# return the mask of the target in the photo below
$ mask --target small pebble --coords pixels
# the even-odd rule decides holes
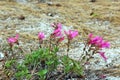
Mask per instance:
[[[90,0],[90,2],[96,2],[96,0]]]
[[[25,20],[25,16],[22,15],[17,18],[20,20]]]

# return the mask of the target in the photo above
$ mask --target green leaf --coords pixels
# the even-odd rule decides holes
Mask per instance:
[[[38,75],[42,77],[42,76],[46,76],[45,75],[48,71],[49,70],[45,69],[40,71],[39,70]]]
[[[27,76],[27,75],[29,72],[27,69],[25,70],[19,71],[15,73],[15,76],[19,78],[20,76],[20,78],[25,76],[26,78]]]
[[[79,75],[83,75],[83,70],[79,63],[79,62],[74,61],[74,72],[78,73]]]
[[[8,68],[10,68],[15,61],[16,60],[9,60],[11,61],[7,61],[5,64],[5,67]]]
[[[75,65],[77,69],[81,69],[81,66],[76,62],[74,62]]]
[[[65,66],[65,70],[64,68],[65,72],[66,73],[67,73],[71,70],[71,66],[69,65]]]
[[[59,48],[57,47],[54,48],[54,53],[58,52]]]
[[[46,64],[49,65],[50,65],[54,63],[54,61],[50,60],[52,61],[47,61]]]
[[[94,17],[98,16],[98,14],[94,13],[91,15]]]
[[[18,49],[18,46],[14,46],[15,49]]]
[[[26,77],[28,80],[31,80],[29,79],[33,76],[31,74],[27,74]]]

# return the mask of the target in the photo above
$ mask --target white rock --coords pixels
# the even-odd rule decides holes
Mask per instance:
[[[120,80],[120,77],[117,77],[109,76],[105,79],[110,80]]]
[[[16,2],[23,3],[27,3],[27,1],[25,0],[16,0]]]
[[[4,58],[4,55],[1,51],[0,54],[0,59]]]

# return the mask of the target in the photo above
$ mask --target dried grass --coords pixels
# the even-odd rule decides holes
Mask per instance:
[[[58,21],[59,21],[68,26],[70,26],[72,25],[77,29],[83,34],[85,35],[89,33],[89,32],[93,32],[101,34],[101,31],[95,29],[93,28],[89,28],[85,27],[88,26],[84,24],[85,22],[92,19],[96,19],[104,21],[110,21],[112,25],[115,25],[112,27],[111,28],[118,31],[119,27],[114,27],[120,25],[120,8],[118,7],[120,4],[120,2],[115,2],[108,0],[102,1],[104,0],[97,0],[97,2],[93,3],[89,2],[89,0],[68,0],[70,1],[65,0],[61,0],[57,2],[56,1],[57,0],[53,0],[55,5],[57,3],[62,5],[60,7],[53,5],[55,6],[48,6],[48,5],[44,3],[36,4],[20,4],[13,2],[1,1],[0,4],[0,18],[4,20],[8,18],[9,17],[14,18],[12,19],[17,18],[21,15],[24,15],[26,17],[31,16],[41,18],[49,18],[49,16],[47,16],[48,13],[57,14],[63,18],[59,18],[55,20]],[[90,15],[92,12],[98,16],[92,16]],[[119,35],[120,33],[119,31],[118,33],[114,33],[112,36],[112,37],[117,34]],[[12,26],[16,26],[14,25],[16,24],[12,23],[11,22]],[[111,36],[108,32],[109,35],[107,36]],[[31,21],[35,21],[33,20],[31,19]],[[23,25],[25,24],[27,23],[23,23]],[[46,15],[42,15],[45,14],[47,14]],[[103,33],[104,31],[104,30],[102,31]]]

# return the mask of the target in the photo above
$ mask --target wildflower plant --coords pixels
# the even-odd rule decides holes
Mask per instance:
[[[12,56],[15,55],[15,51],[13,50],[17,49],[21,52],[23,52],[23,50],[19,45],[19,34],[16,34],[15,37],[9,37],[7,40],[9,47],[9,52],[6,51],[5,54],[7,55],[12,54]]]
[[[51,45],[56,46],[60,45],[58,44],[60,43],[64,40],[64,36],[62,32],[62,24],[60,23],[54,23],[51,25],[54,29],[53,33],[50,35],[50,47],[51,49]],[[54,42],[55,43],[51,43],[52,39]]]
[[[38,34],[39,45],[40,49],[42,46],[41,45],[43,42],[43,40],[45,37],[44,33],[40,32]]]
[[[68,30],[70,31],[64,31],[67,37],[68,42],[67,45],[68,49],[67,50],[67,56],[69,51],[71,40],[77,36],[78,36],[78,31]]]
[[[78,36],[78,31],[74,30],[63,31],[62,28],[62,24],[60,23],[54,23],[51,25],[54,29],[54,31],[50,34],[49,41],[46,42],[50,45],[46,47],[45,45],[43,46],[45,38],[45,34],[43,32],[39,32],[37,36],[38,36],[39,45],[38,49],[33,51],[29,54],[24,55],[22,54],[22,59],[20,58],[21,56],[17,53],[23,53],[25,51],[16,53],[17,55],[17,56],[10,55],[12,56],[8,59],[5,59],[4,62],[3,66],[4,74],[6,74],[6,78],[4,79],[9,79],[9,78],[13,79],[22,80],[26,79],[27,80],[58,80],[71,79],[76,76],[80,78],[83,78],[84,74],[84,64],[90,60],[93,56],[93,55],[98,53],[106,62],[107,58],[105,55],[105,52],[102,51],[103,48],[108,48],[110,47],[110,43],[107,41],[103,40],[103,38],[99,36],[93,36],[93,34],[91,33],[89,34],[85,44],[85,46],[83,49],[83,54],[79,59],[79,61],[74,60],[69,57],[68,55],[70,48],[71,41],[75,39],[74,38]],[[67,55],[59,55],[59,56],[56,54],[60,53],[59,50],[59,45],[65,38],[64,33],[66,36],[68,41],[67,44]],[[17,36],[8,38],[7,41],[9,45],[13,52],[14,54],[13,48],[14,44],[20,45],[19,44],[19,35],[17,34],[15,35]],[[18,48],[21,50],[22,50],[22,48]],[[10,53],[6,53],[4,54],[8,54]],[[7,56],[4,57],[8,58]],[[23,61],[20,61],[21,60]]]
[[[18,38],[19,38],[19,34],[15,34],[17,35],[14,37],[9,37],[7,40],[11,49],[12,49],[13,45],[16,43],[18,45],[19,45]]]
[[[84,59],[84,63],[88,62],[92,57],[93,59],[93,55],[99,53],[97,54],[101,54],[100,55],[106,62],[107,58],[105,55],[105,54],[106,53],[101,50],[105,48],[110,48],[110,43],[109,42],[104,40],[102,37],[98,36],[93,36],[93,35],[91,32],[88,36],[88,38],[85,44],[85,46],[83,50],[83,54],[80,58],[79,60],[83,61]],[[84,55],[84,56],[83,57],[83,55]]]

